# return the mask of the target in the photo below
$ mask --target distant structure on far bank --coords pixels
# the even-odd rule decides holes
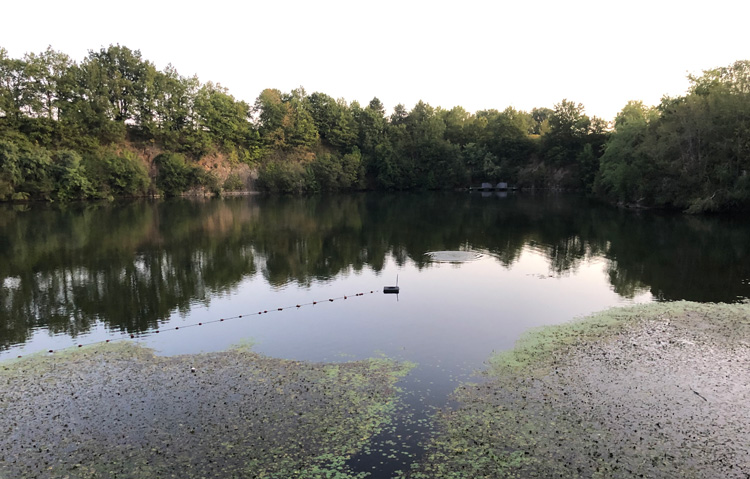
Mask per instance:
[[[479,188],[472,188],[482,191],[504,191],[508,190],[508,184],[505,182],[500,182],[495,185],[491,183],[487,182],[483,182]]]

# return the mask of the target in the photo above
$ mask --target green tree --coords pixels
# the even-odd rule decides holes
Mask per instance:
[[[615,120],[615,130],[607,143],[597,184],[598,192],[609,199],[640,203],[649,206],[677,207],[693,213],[750,208],[750,90],[750,61],[741,61],[729,66],[705,71],[703,75],[690,77],[691,87],[686,95],[675,98],[665,97],[655,111],[648,111],[639,103],[629,103]]]
[[[155,68],[152,63],[143,60],[139,50],[133,51],[126,47],[118,45],[110,45],[107,49],[101,48],[98,52],[90,51],[88,56],[82,65],[82,69],[91,73],[83,78],[88,80],[87,92],[104,97],[100,101],[105,100],[108,106],[107,117],[117,122],[136,121],[150,114],[152,107],[147,100],[147,93],[152,87]]]
[[[104,167],[105,177],[105,181],[110,191],[116,196],[142,196],[147,192],[151,182],[148,172],[143,162],[130,151],[124,151],[119,154],[109,151],[104,154],[102,160]]]
[[[550,131],[550,119],[554,113],[554,110],[544,107],[542,108],[534,108],[531,112],[531,116],[533,120],[531,131],[532,134],[543,135]]]
[[[39,54],[30,53],[25,56],[26,70],[32,113],[37,117],[46,117],[51,120],[55,120],[59,118],[60,103],[65,97],[67,93],[67,86],[65,82],[65,77],[73,64],[69,56],[61,52],[55,51],[51,46]]]
[[[166,196],[177,196],[183,193],[196,184],[196,176],[194,172],[194,168],[187,164],[184,155],[177,153],[163,153],[154,158],[154,163],[158,169],[158,173],[156,177],[156,187]]]
[[[375,152],[376,147],[384,141],[386,125],[385,110],[379,99],[375,97],[370,102],[364,109],[359,108],[359,105],[353,106],[353,113],[359,127],[359,147],[364,154],[371,154]]]
[[[588,134],[591,121],[584,111],[584,107],[581,103],[577,104],[564,98],[560,103],[555,105],[553,114],[549,117],[549,131],[543,138],[546,159],[554,165],[563,165],[572,163],[583,148]]]
[[[175,149],[179,148],[188,135],[188,132],[197,128],[193,121],[194,103],[200,84],[197,77],[183,78],[172,65],[168,65],[163,72],[159,72],[154,79],[153,122],[142,122],[141,127],[152,136],[160,138],[168,149]]]
[[[86,169],[82,163],[80,155],[76,152],[68,150],[61,150],[56,153],[57,185],[56,195],[58,200],[65,201],[86,199],[95,196],[96,193],[87,175]]]
[[[656,163],[652,157],[648,140],[650,125],[659,118],[656,109],[646,107],[641,101],[630,101],[616,117],[614,132],[605,146],[601,161],[599,174],[593,187],[597,193],[623,203],[642,204],[653,203],[654,185]]]
[[[31,95],[27,73],[27,63],[21,60],[10,58],[6,49],[0,47],[0,113],[8,120],[17,125],[20,121],[22,114],[30,109]]]
[[[322,141],[334,147],[344,150],[350,149],[356,144],[357,132],[355,120],[349,107],[343,99],[336,100],[325,94],[317,92],[305,98],[306,109],[310,112],[314,123]]]
[[[222,87],[209,82],[198,91],[195,100],[195,110],[199,128],[213,139],[225,152],[240,151],[240,160],[251,162],[257,158],[259,145],[259,139],[250,120],[250,108],[248,104],[242,101],[238,101]]]
[[[488,119],[481,138],[483,144],[496,156],[502,161],[507,161],[513,165],[528,160],[531,152],[531,143],[528,137],[532,122],[531,116],[525,112],[516,110],[509,106],[502,113],[492,110],[481,113]]]
[[[20,165],[19,151],[16,144],[8,140],[0,139],[0,200],[11,200],[16,192],[16,187],[21,180],[22,176]]]
[[[313,117],[307,109],[305,103],[306,92],[301,87],[288,94],[282,94],[279,90],[271,89],[264,90],[255,102],[254,112],[258,115],[260,138],[269,147],[280,149],[285,149],[297,147],[313,147],[317,142],[319,137]]]

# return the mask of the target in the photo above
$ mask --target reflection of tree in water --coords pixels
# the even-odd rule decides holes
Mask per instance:
[[[744,297],[750,297],[750,287],[742,282],[750,277],[750,223],[740,218],[699,218],[670,215],[651,214],[619,222],[608,222],[602,232],[611,242],[607,250],[607,256],[610,260],[610,277],[616,292],[620,294],[641,286],[648,287],[657,298],[667,300],[686,300],[710,302],[732,302]]]
[[[213,294],[228,291],[258,270],[271,285],[280,286],[291,282],[307,285],[366,268],[380,272],[390,257],[398,264],[413,262],[419,269],[432,267],[426,251],[473,250],[489,253],[507,268],[513,265],[527,248],[547,257],[551,274],[566,275],[593,258],[606,257],[610,281],[617,294],[630,297],[648,287],[658,298],[709,301],[732,301],[739,295],[748,296],[749,286],[741,282],[750,277],[750,226],[737,220],[634,213],[593,205],[583,199],[557,195],[513,195],[500,199],[467,194],[438,193],[434,194],[353,195],[305,198],[242,198],[207,201],[138,202],[115,205],[80,205],[61,210],[48,207],[25,208],[29,211],[0,210],[0,345],[23,342],[34,328],[43,327],[74,335],[89,329],[99,319],[111,328],[137,332],[152,328],[176,310],[187,311],[193,301],[208,302]]]
[[[47,209],[15,215],[11,222],[7,217],[10,211],[2,210],[2,222],[13,226],[0,232],[0,248],[4,249],[0,262],[0,284],[8,283],[10,287],[0,288],[0,340],[4,346],[25,340],[33,328],[45,327],[55,333],[63,332],[74,335],[88,330],[99,318],[112,328],[133,331],[141,331],[154,327],[176,309],[187,311],[192,301],[208,301],[212,294],[230,289],[244,277],[254,272],[253,255],[242,235],[242,229],[251,226],[247,219],[254,214],[254,207],[246,203],[223,204],[216,202],[176,202],[172,203],[136,203],[114,206],[90,206],[62,211]]]

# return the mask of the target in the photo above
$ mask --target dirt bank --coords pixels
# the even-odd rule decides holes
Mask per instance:
[[[411,477],[545,477],[750,478],[750,305],[709,305],[690,303],[664,303],[608,311],[575,323],[534,332],[523,339],[515,350],[493,358],[484,383],[464,385],[454,393],[461,406],[440,416],[442,435],[435,441],[428,457],[410,473]]]
[[[334,477],[341,478],[356,477],[345,468],[345,460],[355,453],[387,422],[395,393],[394,384],[409,368],[386,360],[373,360],[336,364],[316,364],[263,357],[245,349],[216,353],[162,358],[138,346],[106,344],[90,348],[0,363],[0,478],[115,478]]]

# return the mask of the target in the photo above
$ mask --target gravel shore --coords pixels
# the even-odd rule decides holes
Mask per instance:
[[[150,350],[127,344],[104,344],[92,347],[0,363],[0,476],[7,479],[34,478],[215,478],[248,477],[288,478],[293,477],[357,477],[344,464],[387,422],[396,392],[394,384],[410,367],[383,359],[333,364],[318,364],[268,358],[244,349],[197,355],[158,357]]]
[[[607,311],[570,324],[540,330],[527,335],[514,350],[494,357],[482,382],[464,385],[454,393],[460,407],[443,413],[439,419],[442,433],[433,443],[428,456],[408,475],[413,478],[454,477],[478,478],[579,477],[623,478],[750,478],[750,304],[720,305],[679,302],[654,304]]]

